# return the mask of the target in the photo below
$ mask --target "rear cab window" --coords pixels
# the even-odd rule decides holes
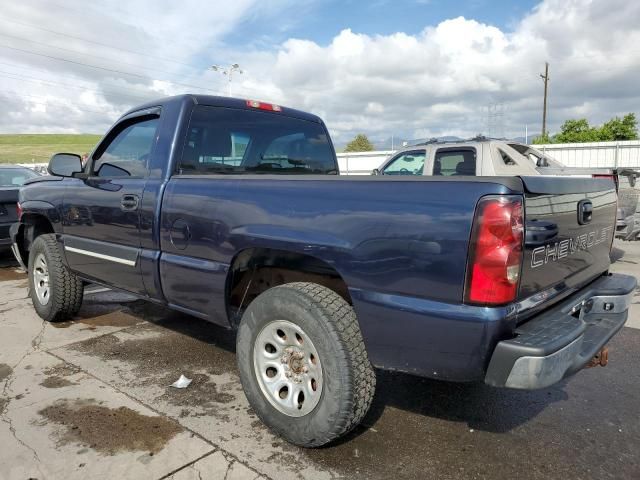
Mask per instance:
[[[530,160],[534,166],[539,167],[544,167],[563,168],[563,165],[555,160],[544,154],[538,150],[523,144],[512,143],[507,145]]]
[[[193,110],[178,171],[183,174],[338,174],[337,161],[326,130],[321,123],[290,117],[280,113],[198,105]]]
[[[476,158],[477,156],[475,147],[465,147],[463,148],[454,147],[450,148],[441,148],[437,150],[434,159],[433,176],[476,176]]]

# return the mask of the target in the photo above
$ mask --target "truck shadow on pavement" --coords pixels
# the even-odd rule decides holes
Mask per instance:
[[[568,399],[568,395],[563,389],[563,382],[549,388],[537,391],[522,391],[496,388],[480,383],[454,383],[417,377],[407,374],[377,370],[376,396],[369,412],[364,420],[363,425],[370,426],[379,421],[385,410],[389,406],[425,417],[465,424],[471,429],[495,433],[505,433],[531,420],[551,404]]]
[[[625,251],[619,248],[614,245],[611,250],[610,255],[610,259],[611,263],[614,263],[621,260],[624,256],[625,255]]]
[[[508,432],[534,418],[550,404],[568,399],[568,395],[564,390],[564,381],[550,388],[531,392],[494,388],[481,383],[454,383],[422,378],[402,373],[377,370],[377,387],[372,407],[361,425],[343,439],[330,445],[335,446],[352,440],[380,422],[388,407],[419,415],[424,418],[417,423],[430,423],[435,419],[465,424],[471,429],[497,433]],[[198,342],[202,342],[235,354],[235,332],[177,312],[165,313],[162,317],[152,320],[155,325],[189,337]],[[399,420],[408,423],[402,427],[411,429],[412,421],[405,415]],[[157,308],[139,304],[139,309]],[[229,369],[235,369],[235,356],[233,362]],[[424,433],[424,425],[419,425],[420,432]],[[144,311],[138,310],[138,314],[145,315]]]

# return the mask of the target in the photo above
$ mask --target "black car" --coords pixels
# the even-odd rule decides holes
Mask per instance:
[[[17,206],[19,189],[28,179],[40,176],[41,175],[28,168],[16,165],[0,165],[0,250],[9,249],[11,242],[9,236],[9,226],[17,220]]]

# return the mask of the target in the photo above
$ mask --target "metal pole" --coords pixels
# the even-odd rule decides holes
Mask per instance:
[[[545,74],[540,76],[544,82],[544,94],[543,109],[542,132],[543,138],[546,134],[546,127],[547,107],[548,85],[549,78],[548,74],[548,70],[549,66],[548,62],[545,62]]]

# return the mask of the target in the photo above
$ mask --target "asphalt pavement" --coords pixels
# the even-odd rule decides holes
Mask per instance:
[[[233,333],[201,320],[154,306],[127,295],[94,286],[88,287],[78,319],[60,324],[44,324],[35,313],[27,296],[27,281],[9,255],[0,256],[0,408],[0,479],[147,478],[202,479],[244,479],[423,478],[640,479],[640,296],[633,303],[627,326],[611,341],[608,367],[587,369],[553,387],[533,392],[497,389],[481,384],[455,384],[378,371],[378,390],[372,407],[363,424],[340,442],[321,449],[306,450],[293,447],[270,433],[252,412],[242,392],[236,370]],[[640,243],[615,242],[612,271],[640,275]],[[183,374],[194,381],[182,391],[168,386]]]

